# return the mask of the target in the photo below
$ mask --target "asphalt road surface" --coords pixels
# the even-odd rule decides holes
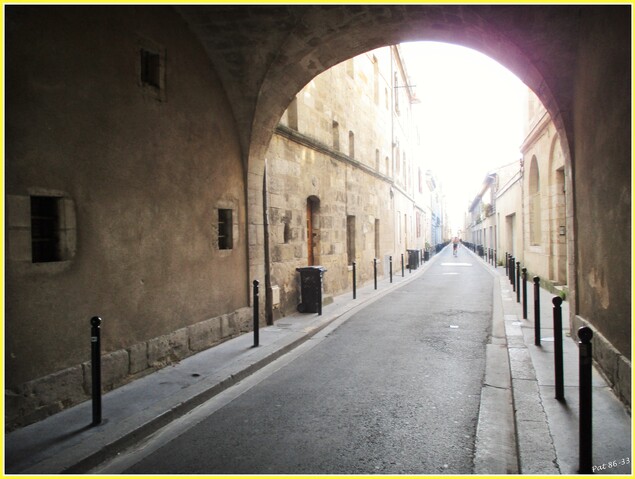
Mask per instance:
[[[480,397],[485,365],[485,349],[491,324],[493,277],[475,256],[460,248],[456,259],[450,249],[445,249],[424,274],[366,307],[338,327],[313,338],[278,364],[252,379],[253,384],[234,390],[233,396],[207,414],[194,420],[170,436],[169,425],[162,441],[140,447],[126,458],[125,474],[469,474],[473,472],[473,458]]]

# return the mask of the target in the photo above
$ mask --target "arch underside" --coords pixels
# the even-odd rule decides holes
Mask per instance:
[[[616,263],[605,259],[614,254],[609,242],[582,244],[575,237],[616,236],[609,231],[618,223],[630,230],[630,203],[625,200],[630,194],[630,115],[630,5],[287,5],[239,7],[235,6],[183,6],[175,7],[204,46],[220,78],[232,107],[245,167],[249,225],[257,229],[263,222],[261,205],[265,155],[275,127],[292,99],[312,78],[343,61],[378,47],[413,41],[437,41],[451,43],[474,49],[490,57],[511,71],[534,92],[550,114],[561,142],[566,186],[567,217],[566,221],[570,300],[576,315],[597,318],[622,351],[630,355],[630,328],[626,322],[611,320],[615,315],[627,317],[631,302],[618,295],[619,301],[610,305],[606,299],[609,286],[619,289],[631,277],[628,267],[608,272],[606,265]],[[597,157],[608,158],[616,167],[612,181],[596,182]],[[264,260],[256,249],[249,251],[250,277],[259,277],[264,271]],[[583,204],[596,209],[583,217],[574,212]],[[599,279],[590,283],[588,276]]]
[[[263,167],[263,156],[278,120],[296,94],[314,77],[338,63],[378,47],[412,41],[436,41],[452,43],[480,51],[505,66],[536,93],[553,118],[566,143],[567,120],[570,109],[572,92],[569,87],[575,55],[578,14],[578,7],[409,5],[357,6],[314,6],[253,6],[249,7],[223,6],[186,6],[177,8],[204,45],[221,78],[234,109],[235,118],[240,132],[244,159],[252,172],[259,174]],[[232,40],[226,38],[230,24]]]

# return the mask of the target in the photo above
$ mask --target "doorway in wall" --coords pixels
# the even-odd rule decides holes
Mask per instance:
[[[507,252],[513,256],[515,256],[515,250],[514,246],[515,240],[515,214],[506,216],[506,226],[507,232],[506,239],[506,243]]]
[[[320,260],[319,257],[319,214],[320,200],[315,196],[311,196],[307,198],[307,214],[306,218],[307,224],[307,242],[308,264],[309,266],[318,265]]]

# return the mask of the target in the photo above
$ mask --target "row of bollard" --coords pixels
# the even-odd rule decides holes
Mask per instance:
[[[580,473],[592,473],[592,341],[593,333],[589,327],[583,327],[578,330],[579,346],[579,380],[580,426],[579,433]],[[101,317],[95,316],[90,319],[91,329],[92,412],[92,427],[102,423],[101,372]],[[555,397],[560,401],[565,401],[564,387],[562,331],[562,298],[555,296],[553,301]],[[534,276],[534,310],[535,346],[541,346],[540,327],[540,277]],[[259,347],[259,280],[253,280],[253,319],[254,347]],[[506,253],[506,269],[510,279],[515,285],[518,297],[520,290],[520,262],[514,263],[514,258]],[[527,319],[527,269],[522,267],[523,319]],[[353,298],[356,299],[356,263],[353,262]],[[377,290],[377,274],[376,259],[374,259],[374,285]],[[321,290],[318,305],[318,315],[322,314]],[[392,256],[389,257],[391,283],[392,281]],[[402,275],[403,271],[403,254],[402,256]]]
[[[592,355],[592,342],[593,333],[591,329],[585,326],[578,329],[579,371],[579,401],[580,405],[579,426],[579,472],[583,474],[592,474]],[[562,313],[563,298],[556,296],[552,298],[553,308],[554,356],[555,399],[559,401],[565,401],[563,356]],[[522,288],[522,308],[523,320],[528,318],[527,268],[520,268],[520,263],[511,255],[506,252],[506,273],[517,296],[517,302],[520,302],[520,292]],[[532,278],[534,283],[534,345],[541,347],[540,285],[540,277],[536,276]],[[522,272],[522,286],[521,283],[521,270]]]
[[[92,389],[91,393],[92,397],[92,426],[96,426],[102,423],[102,404],[101,363],[101,328],[102,318],[95,316],[90,319],[91,331],[90,341],[91,343],[91,377]],[[260,315],[259,308],[259,281],[254,279],[253,283],[253,347],[259,347],[259,319]],[[353,278],[353,299],[356,299],[356,261],[352,263]],[[318,315],[322,315],[322,288],[320,283],[319,294],[317,300],[317,311]],[[373,258],[374,288],[377,291],[377,259]],[[389,257],[390,278],[390,282],[393,283],[392,256]],[[402,253],[401,258],[402,277],[405,276],[404,271],[404,256]],[[409,268],[411,273],[411,264]]]

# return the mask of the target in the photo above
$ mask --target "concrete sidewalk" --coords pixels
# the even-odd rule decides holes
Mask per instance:
[[[357,289],[357,299],[353,301],[351,292],[334,298],[334,303],[323,307],[323,316],[299,313],[280,319],[275,325],[260,329],[260,347],[253,348],[253,334],[245,334],[202,352],[108,393],[103,396],[103,423],[91,428],[91,401],[84,403],[7,435],[5,439],[5,472],[9,474],[37,474],[84,473],[258,370],[299,345],[337,319],[344,320],[374,301],[423,274],[442,254],[431,257],[431,261],[402,277],[399,269],[391,285],[387,278],[380,281],[375,291],[372,282]],[[533,346],[533,320],[523,320],[521,309],[502,268],[494,268],[483,262],[483,266],[490,269],[499,288],[512,384],[519,471],[525,474],[576,474],[578,462],[578,434],[577,345],[568,334],[568,304],[563,304],[566,402],[560,403],[554,399],[553,372],[553,342],[546,339],[551,337],[552,295],[541,290],[543,341],[541,347]],[[601,473],[631,473],[631,419],[598,372],[594,372],[594,465],[608,464]],[[528,295],[531,299],[528,317],[533,319],[533,288]],[[463,248],[461,254],[472,254]]]
[[[512,383],[519,466],[520,474],[577,474],[579,467],[579,359],[577,332],[573,334],[569,330],[569,304],[565,301],[562,305],[563,331],[563,361],[565,401],[555,400],[555,369],[554,362],[553,295],[544,289],[540,288],[540,300],[541,346],[535,346],[534,315],[534,284],[528,279],[527,292],[527,319],[523,319],[521,290],[521,302],[517,303],[517,295],[505,274],[505,269],[489,267],[499,276]],[[602,376],[594,366],[593,371],[593,466],[605,467],[595,472],[599,474],[630,474],[632,469],[631,442],[631,418],[624,406],[616,397]]]

